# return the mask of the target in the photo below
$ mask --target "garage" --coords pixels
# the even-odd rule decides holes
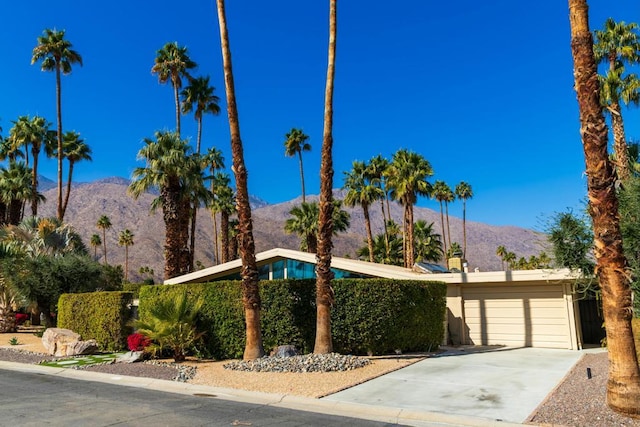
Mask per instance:
[[[466,343],[477,345],[501,345],[517,347],[528,346],[554,348],[571,348],[571,329],[562,284],[554,284],[516,285],[512,283],[507,286],[463,286],[464,315],[468,330]]]

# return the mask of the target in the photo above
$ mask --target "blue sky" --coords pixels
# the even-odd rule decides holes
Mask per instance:
[[[334,187],[342,187],[343,174],[355,160],[367,160],[379,153],[389,158],[401,147],[423,154],[435,170],[432,180],[443,180],[453,187],[462,180],[470,183],[475,193],[467,208],[467,220],[499,225],[514,225],[541,230],[549,217],[568,208],[581,209],[586,192],[576,97],[574,91],[567,1],[543,0],[534,4],[509,0],[491,1],[430,2],[422,0],[375,1],[353,0],[338,3],[338,36],[334,114]],[[95,3],[76,0],[34,0],[27,2],[2,2],[0,89],[0,125],[5,136],[19,115],[42,115],[55,124],[55,74],[41,72],[39,65],[30,65],[31,52],[44,28],[64,29],[74,48],[83,56],[84,64],[62,80],[63,130],[76,130],[93,149],[93,162],[76,165],[73,181],[86,181],[113,176],[130,177],[143,139],[157,131],[176,128],[172,88],[150,73],[157,50],[172,40],[187,48],[192,59],[199,65],[194,75],[209,75],[219,97],[225,99],[215,0],[137,2],[121,0]],[[304,155],[307,194],[318,194],[327,47],[328,2],[285,0],[270,2],[228,0],[226,4],[242,136],[249,173],[249,192],[273,204],[289,200],[301,194],[297,159],[284,157],[284,136],[294,126],[309,134],[312,151]],[[640,23],[638,0],[591,0],[590,7],[591,29],[600,28],[606,17]],[[204,117],[203,147],[220,147],[230,167],[229,131],[224,102],[222,115]],[[628,137],[640,140],[640,109],[623,110]],[[196,123],[192,116],[182,117],[182,135],[195,143]],[[55,161],[49,160],[40,171],[55,180]],[[421,199],[418,205],[438,209],[436,201]],[[461,216],[460,202],[450,207],[451,215]]]

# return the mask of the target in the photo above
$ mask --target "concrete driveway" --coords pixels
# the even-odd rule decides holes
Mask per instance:
[[[359,385],[326,397],[322,400],[357,403],[364,405],[381,406],[456,415],[478,417],[516,423],[522,423],[565,376],[584,353],[580,351],[533,348],[517,348],[481,349],[470,347],[463,349],[449,349],[440,355],[427,359]]]

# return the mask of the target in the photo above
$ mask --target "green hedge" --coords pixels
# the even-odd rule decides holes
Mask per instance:
[[[127,336],[131,333],[130,320],[130,305],[132,301],[132,293],[126,292],[112,291],[114,292],[98,292],[61,295],[58,302],[58,327],[69,329],[81,335],[82,340],[95,339],[100,350],[107,351],[119,351],[127,348]]]
[[[337,298],[332,312],[332,331],[335,352],[357,354],[383,354],[396,351],[423,351],[436,348],[442,340],[445,308],[446,285],[441,283],[418,281],[398,281],[383,279],[343,279],[332,282]],[[159,286],[145,286],[140,289],[139,317],[144,319],[150,309],[159,299],[169,298],[184,288],[192,297],[202,297],[205,301],[197,327],[205,332],[203,343],[198,349],[203,355],[219,359],[240,358],[244,351],[245,329],[241,299],[240,281],[227,281],[202,284]],[[304,353],[312,352],[315,338],[315,280],[278,280],[260,282],[262,304],[261,321],[264,347],[267,352],[277,345],[294,344]]]

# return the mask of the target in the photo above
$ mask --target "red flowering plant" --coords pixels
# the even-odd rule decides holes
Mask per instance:
[[[140,333],[136,333],[130,334],[127,339],[128,347],[130,351],[144,351],[146,347],[151,346],[151,340],[146,336]]]

